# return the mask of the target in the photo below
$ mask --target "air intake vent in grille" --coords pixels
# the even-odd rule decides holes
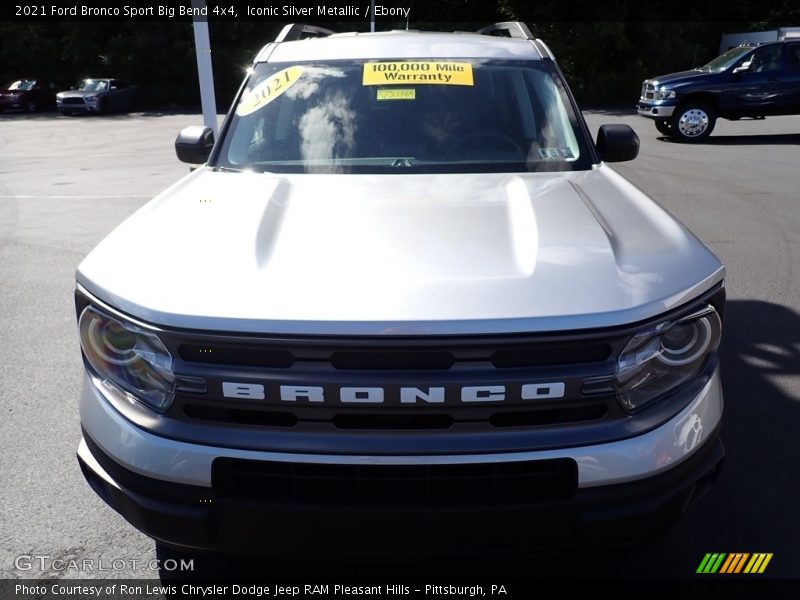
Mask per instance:
[[[335,368],[346,370],[441,370],[450,369],[456,361],[450,352],[390,352],[368,351],[360,352],[340,351],[333,354],[331,358],[331,362]]]
[[[286,368],[291,366],[295,360],[293,354],[289,351],[269,349],[255,346],[239,346],[212,345],[205,346],[190,344],[182,344],[179,348],[179,354],[181,358],[189,362],[202,363],[274,368]]]
[[[389,507],[406,506],[410,502],[418,506],[471,506],[529,504],[533,502],[549,502],[570,499],[577,488],[577,465],[573,459],[559,459],[521,462],[453,465],[379,465],[301,464],[217,458],[212,465],[212,487],[217,498],[309,505],[319,503],[351,506],[361,504]]]
[[[399,430],[404,429],[409,430],[418,429],[448,429],[454,424],[454,418],[446,414],[425,414],[414,413],[410,414],[393,414],[389,415],[371,414],[339,414],[333,417],[333,424],[339,429],[376,429]]]
[[[258,426],[291,427],[297,424],[298,420],[294,414],[281,411],[267,411],[240,409],[233,409],[193,404],[188,404],[183,408],[186,415],[195,419],[231,423]]]
[[[526,427],[559,424],[579,422],[599,419],[605,416],[608,410],[604,404],[594,404],[586,406],[522,411],[515,411],[497,412],[490,417],[489,422],[496,427]]]
[[[494,353],[491,358],[492,363],[496,368],[527,367],[591,363],[605,361],[610,357],[611,347],[607,344],[569,345],[525,346],[509,347]]]

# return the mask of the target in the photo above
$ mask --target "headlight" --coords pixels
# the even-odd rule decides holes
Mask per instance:
[[[655,100],[664,100],[673,99],[677,96],[675,90],[669,89],[663,86],[655,89],[654,96]]]
[[[174,375],[172,371],[172,356],[157,336],[132,324],[108,315],[89,305],[82,312],[79,319],[80,342],[85,356],[99,377],[106,383],[121,391],[128,399],[138,402],[158,412],[166,412],[174,399]]]
[[[695,377],[703,367],[708,356],[718,348],[721,336],[721,321],[713,306],[709,305],[702,309],[678,320],[663,323],[651,329],[638,333],[629,341],[618,360],[617,374],[618,398],[623,408],[629,412],[634,412],[646,406],[664,394]]]
[[[86,96],[86,101],[92,102],[97,101],[98,97],[96,96],[88,96],[87,98]]]

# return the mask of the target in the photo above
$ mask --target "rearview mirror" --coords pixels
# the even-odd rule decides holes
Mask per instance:
[[[596,146],[602,160],[606,162],[621,162],[631,160],[637,157],[640,144],[638,136],[630,126],[623,124],[608,124],[600,126],[597,137]]]
[[[214,136],[212,131],[209,127],[199,126],[190,126],[185,128],[180,132],[175,141],[175,149],[178,159],[182,162],[192,164],[202,164],[207,161],[214,144]]]

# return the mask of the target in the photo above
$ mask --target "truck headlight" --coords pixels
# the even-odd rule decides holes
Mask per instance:
[[[174,399],[174,378],[171,355],[157,336],[133,324],[108,315],[92,306],[86,306],[79,318],[80,343],[86,359],[103,382],[115,388],[130,400],[138,402],[157,412],[166,412]]]
[[[673,99],[677,96],[675,90],[670,89],[663,87],[656,88],[654,92],[654,96],[655,100],[666,100]]]
[[[702,309],[675,321],[665,322],[653,328],[635,334],[628,343],[619,358],[617,370],[618,398],[623,408],[629,412],[638,411],[663,395],[698,375],[710,354],[717,350],[721,337],[721,320],[713,306],[708,305]]]
[[[86,99],[87,102],[93,102],[97,101],[98,97],[96,96],[90,96],[86,97]]]

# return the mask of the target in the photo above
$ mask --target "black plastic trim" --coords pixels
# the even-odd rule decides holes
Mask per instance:
[[[668,527],[710,486],[720,469],[725,452],[716,430],[694,454],[670,470],[652,477],[627,483],[577,490],[569,498],[553,501],[532,501],[527,505],[512,504],[501,508],[495,503],[457,508],[453,505],[426,507],[409,497],[399,506],[364,505],[354,506],[335,506],[323,494],[310,503],[279,502],[264,494],[261,500],[231,498],[216,494],[213,488],[200,488],[150,479],[126,470],[101,451],[84,432],[84,437],[93,455],[116,485],[109,483],[78,457],[86,480],[99,496],[140,531],[172,546],[235,553],[278,554],[282,556],[368,556],[475,555],[505,555],[544,549],[549,552],[585,546],[613,546],[642,539]]]

